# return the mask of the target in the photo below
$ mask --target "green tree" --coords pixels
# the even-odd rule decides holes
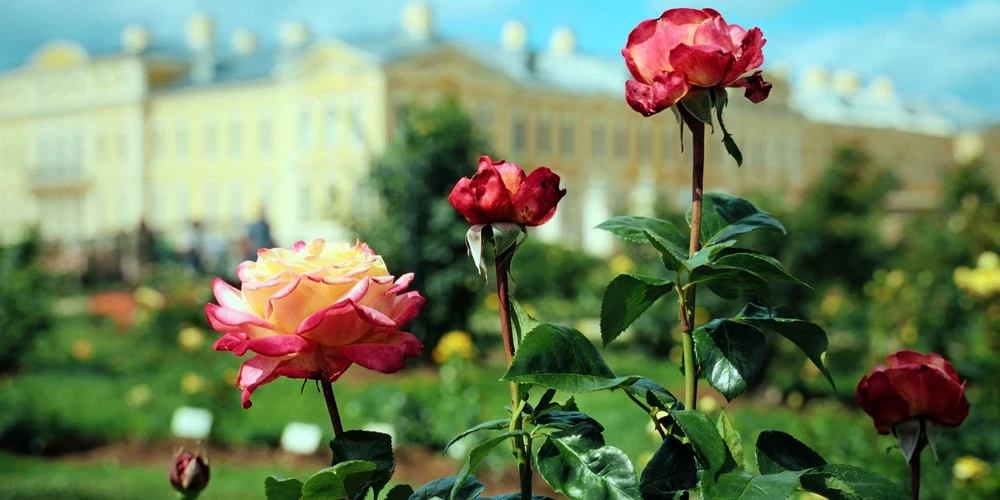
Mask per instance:
[[[37,230],[30,233],[26,239],[21,242],[0,247],[0,373],[8,373],[18,369],[23,355],[29,350],[36,338],[49,330],[52,325],[51,303],[54,295],[55,278],[45,272],[40,261],[42,246],[41,237]]]
[[[458,103],[449,99],[432,106],[406,108],[386,153],[375,165],[370,184],[381,203],[381,213],[369,221],[358,221],[356,228],[363,240],[384,257],[391,271],[397,275],[412,271],[416,275],[413,287],[427,299],[426,305],[409,327],[425,344],[425,354],[429,354],[439,338],[450,329],[465,328],[470,314],[484,288],[483,281],[466,257],[465,234],[469,226],[446,199],[457,180],[476,171],[478,157],[490,150],[485,136],[479,132]]]

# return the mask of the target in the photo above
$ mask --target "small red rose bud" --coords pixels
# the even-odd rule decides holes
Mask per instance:
[[[199,454],[186,451],[180,449],[174,458],[169,477],[172,485],[182,494],[185,499],[195,499],[207,485],[209,480],[209,468],[208,461]]]

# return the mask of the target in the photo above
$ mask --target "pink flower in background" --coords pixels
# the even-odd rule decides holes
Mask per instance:
[[[702,9],[679,8],[667,10],[659,18],[642,21],[630,34],[622,53],[633,79],[626,82],[626,100],[632,108],[648,117],[672,106],[696,88],[744,87],[746,97],[756,104],[767,98],[771,85],[760,76],[761,71],[752,71],[764,64],[762,48],[766,41],[758,27],[747,30],[735,24],[728,24],[718,12],[710,8]]]
[[[414,276],[408,273],[397,279],[390,275],[382,259],[364,244],[328,243],[318,239],[307,244],[301,241],[290,248],[259,249],[257,261],[244,261],[237,269],[242,288],[236,290],[220,279],[213,280],[213,291],[219,304],[206,304],[206,314],[213,329],[224,334],[213,346],[217,350],[231,351],[240,357],[250,350],[254,355],[242,364],[237,380],[245,409],[251,406],[250,397],[257,387],[281,377],[334,381],[354,363],[384,373],[395,373],[403,367],[405,358],[419,355],[424,347],[414,336],[399,329],[416,315],[425,301],[417,291],[406,291]]]
[[[538,167],[527,176],[519,165],[502,161],[493,161],[489,156],[482,156],[479,161],[478,171],[471,177],[459,179],[447,200],[473,225],[508,222],[526,226],[539,226],[554,217],[557,204],[566,193],[565,189],[559,189],[560,178],[547,167]]]
[[[911,350],[902,350],[887,357],[887,364],[877,366],[859,381],[856,392],[857,401],[864,411],[871,416],[879,433],[888,434],[894,425],[909,420],[926,418],[944,427],[958,427],[969,414],[970,406],[964,392],[965,384],[961,382],[954,367],[940,355],[933,353],[925,355]]]

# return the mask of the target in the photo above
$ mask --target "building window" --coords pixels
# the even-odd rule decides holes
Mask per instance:
[[[182,120],[178,120],[175,139],[175,153],[178,160],[184,160],[187,156],[188,132],[185,124]]]
[[[569,157],[573,155],[575,147],[574,140],[575,128],[573,123],[570,118],[566,118],[563,123],[561,129],[561,136],[560,141],[563,155]]]
[[[538,121],[538,150],[539,154],[547,154],[550,150],[551,130],[549,118],[540,117]]]
[[[206,126],[205,141],[205,149],[206,155],[210,158],[214,158],[217,151],[217,143],[218,139],[217,134],[216,125],[214,120],[209,120]]]
[[[261,152],[266,156],[270,155],[272,148],[272,128],[270,116],[263,116],[261,120],[260,129],[260,136],[259,141]]]
[[[299,123],[299,141],[300,147],[305,148],[309,147],[310,143],[310,113],[308,107],[303,107],[300,112]]]
[[[239,157],[241,150],[241,130],[238,119],[234,117],[231,122],[230,127],[230,152],[233,157]]]
[[[331,146],[336,144],[338,133],[338,120],[336,108],[333,104],[329,104],[326,110],[325,121],[325,139],[326,145]]]
[[[624,159],[628,157],[628,129],[623,125],[619,125],[615,132],[615,144],[614,146],[616,159]]]
[[[526,134],[524,117],[519,116],[514,116],[512,120],[512,127],[511,134],[512,148],[515,153],[523,153],[526,149]]]
[[[604,157],[606,148],[606,139],[604,126],[600,123],[596,123],[592,125],[591,134],[591,155],[596,158],[600,158]]]
[[[364,146],[365,142],[364,123],[361,113],[361,107],[359,104],[355,103],[352,108],[351,115],[351,125],[352,141],[355,146],[360,147]]]

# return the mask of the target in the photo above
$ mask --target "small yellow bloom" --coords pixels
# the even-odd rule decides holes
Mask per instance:
[[[160,310],[165,306],[166,300],[165,296],[161,292],[149,287],[143,286],[136,289],[133,295],[138,305],[145,307],[152,310]]]
[[[702,396],[698,401],[698,409],[707,414],[713,413],[719,409],[719,404],[713,397],[709,396]]]
[[[196,373],[187,372],[182,379],[181,384],[182,391],[187,394],[195,394],[203,391],[207,388],[207,384],[206,380]]]
[[[499,311],[499,298],[497,293],[489,293],[484,299],[484,306],[489,310],[494,312]]]
[[[151,389],[145,384],[140,384],[131,388],[128,392],[126,397],[128,406],[132,408],[139,408],[144,406],[150,402],[152,397]]]
[[[72,344],[71,351],[72,357],[78,361],[85,362],[91,359],[94,354],[94,349],[92,345],[88,340],[82,339],[78,339]]]
[[[696,327],[701,326],[707,323],[711,320],[711,316],[707,309],[700,307],[696,307],[694,317],[694,323]]]
[[[886,285],[891,288],[899,288],[904,284],[906,276],[902,270],[897,269],[889,272],[886,276]]]
[[[196,327],[185,327],[178,333],[178,344],[182,350],[189,352],[195,351],[201,347],[205,340],[205,335],[203,331]]]
[[[625,255],[621,254],[612,258],[609,262],[609,267],[612,273],[616,275],[619,274],[632,272],[635,268],[635,264],[633,260]]]
[[[957,460],[953,468],[953,474],[956,480],[961,481],[966,481],[980,479],[987,477],[990,471],[990,465],[976,457],[972,456],[963,456]]]
[[[979,255],[977,262],[977,267],[981,269],[1000,269],[1000,255],[991,251],[986,251]]]
[[[454,356],[458,357],[465,360],[470,360],[474,358],[476,350],[470,335],[463,331],[455,330],[447,333],[440,339],[432,354],[434,361],[439,364],[443,364]]]

